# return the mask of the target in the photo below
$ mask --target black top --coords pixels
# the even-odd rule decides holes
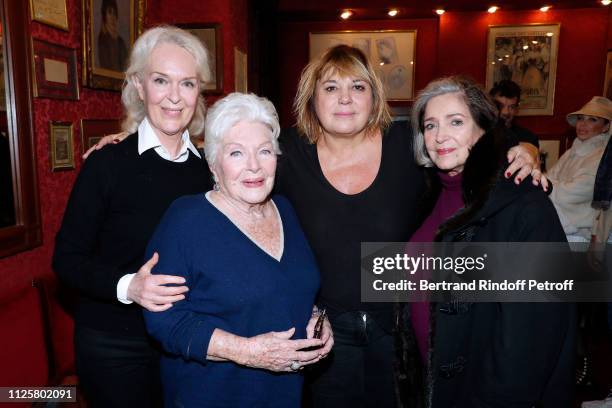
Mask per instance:
[[[539,141],[537,137],[533,132],[514,123],[512,123],[510,130],[516,137],[518,141],[530,143],[539,148]]]
[[[175,199],[183,195],[199,193],[210,189],[211,178],[205,162],[190,152],[187,161],[180,163],[164,160],[152,148],[138,155],[138,135],[132,134],[120,144],[108,146],[96,152],[85,162],[75,183],[65,213],[61,228],[57,235],[52,266],[63,282],[79,292],[79,305],[76,316],[76,323],[96,329],[144,337],[145,332],[141,309],[137,304],[126,305],[118,302],[116,290],[119,279],[126,274],[135,273],[143,263],[144,254],[147,243],[164,212]]]
[[[323,174],[318,158],[316,146],[297,134],[296,128],[283,131],[280,139],[282,154],[279,158],[276,185],[278,192],[287,196],[293,205],[317,260],[321,275],[321,287],[318,302],[327,306],[333,314],[348,311],[378,311],[381,318],[380,324],[390,327],[392,305],[384,303],[362,303],[360,299],[360,242],[387,242],[407,241],[422,221],[417,213],[418,200],[424,189],[423,171],[416,164],[413,156],[411,129],[405,122],[395,122],[383,136],[381,164],[377,175],[372,184],[362,192],[352,195],[343,194],[331,185]]]
[[[432,305],[432,324],[429,362],[430,382],[427,389],[431,394],[431,408],[463,407],[570,407],[572,402],[573,368],[575,349],[575,312],[573,304],[552,302],[454,303]],[[441,227],[441,241],[500,242],[566,242],[565,234],[553,205],[541,188],[534,186],[529,177],[519,185],[501,175],[507,166],[506,157],[505,140],[493,132],[483,136],[472,149],[463,171],[462,188],[466,207]],[[548,253],[531,254],[529,265],[551,265]],[[560,280],[564,274],[562,269],[556,269]],[[558,259],[555,264],[568,264]]]

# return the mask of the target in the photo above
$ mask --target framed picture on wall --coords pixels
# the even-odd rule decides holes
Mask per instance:
[[[361,49],[371,61],[377,74],[383,83],[389,100],[407,101],[414,99],[414,73],[416,38],[416,30],[384,30],[380,31],[348,31],[326,32],[311,32],[309,42],[310,60],[318,56],[331,47],[340,44],[346,44]]]
[[[32,20],[37,21],[69,32],[69,26],[67,14],[66,0],[30,0],[30,7]]]
[[[77,71],[76,50],[43,41],[33,39],[32,42],[33,65],[32,69],[34,96],[39,97],[60,99],[79,100],[79,90],[77,76]]]
[[[612,100],[612,50],[607,52],[607,59],[605,75],[603,95],[608,98]]]
[[[519,116],[553,115],[554,107],[555,84],[558,55],[560,24],[532,24],[530,25],[500,26],[489,26],[488,38],[486,77],[486,89],[491,89],[495,83],[504,80],[511,80],[517,83],[522,89],[521,95]]]
[[[81,140],[83,153],[94,145],[103,137],[107,135],[119,133],[121,130],[121,121],[118,119],[81,119]]]
[[[130,50],[135,40],[142,31],[143,19],[145,11],[145,0],[83,0],[83,6],[83,85],[93,88],[120,91],[122,84]]]
[[[189,31],[201,40],[208,52],[210,60],[211,77],[211,81],[204,86],[204,94],[219,94],[223,92],[223,42],[221,28],[221,24],[182,24],[178,26]]]
[[[73,127],[71,122],[58,122],[52,121],[50,124],[50,149],[51,165],[52,171],[66,170],[75,168],[73,135]]]

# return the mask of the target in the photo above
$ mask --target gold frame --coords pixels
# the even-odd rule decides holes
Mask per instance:
[[[223,68],[224,64],[223,41],[221,24],[215,23],[199,23],[195,24],[177,24],[177,26],[188,31],[199,39],[205,46],[209,54],[209,63],[211,71],[211,81],[205,84],[202,91],[205,95],[212,94],[222,94],[223,90],[224,72]],[[208,34],[212,34],[213,39]]]
[[[246,52],[242,52],[238,47],[234,47],[234,88],[236,92],[248,93],[248,57]]]
[[[603,93],[602,95],[612,100],[612,50],[607,50],[607,58],[606,69],[604,79]]]
[[[51,171],[61,171],[75,168],[74,143],[73,138],[73,124],[70,122],[66,122],[50,121],[50,139],[49,143],[50,149],[50,155]],[[66,145],[65,148],[65,157],[60,157],[59,149],[58,138],[64,136]]]
[[[559,39],[561,28],[559,23],[539,23],[535,24],[513,25],[495,25],[489,26],[487,38],[486,87],[490,90],[496,82],[502,79],[511,79],[518,83],[523,91],[521,95],[521,107],[517,116],[553,115],[558,57]],[[497,46],[495,41],[500,38],[508,38],[505,48]],[[525,64],[528,68],[519,68],[525,70],[521,74],[515,64]],[[538,49],[535,48],[542,44],[541,39],[545,40],[546,47]],[[501,72],[506,67],[510,67],[505,69],[508,72]],[[541,91],[545,95],[538,95]],[[529,82],[527,87],[525,81]],[[526,53],[533,53],[532,56]],[[510,78],[506,78],[509,74]]]
[[[69,24],[67,10],[66,0],[30,0],[31,19],[38,22],[57,28],[61,29],[65,31],[69,31]],[[49,7],[51,12],[55,11],[59,13],[59,17],[52,16],[48,18],[40,15],[40,7],[44,8]],[[64,20],[62,21],[56,19],[58,18]]]
[[[100,0],[82,0],[82,8],[83,16],[82,27],[83,49],[82,79],[83,85],[91,88],[120,91],[123,84],[124,76],[124,72],[97,67],[93,62],[95,58],[94,52],[95,48],[94,19],[94,1]],[[130,37],[127,42],[128,49],[128,53],[137,37],[142,33],[144,20],[144,16],[146,12],[146,0],[123,0],[130,2],[129,6],[130,10],[129,25]]]
[[[414,101],[417,29],[411,30],[356,30],[313,32],[309,32],[309,61],[322,53],[328,48],[338,44],[345,44],[359,47],[366,54],[384,85],[388,101]],[[386,56],[380,51],[386,47]]]

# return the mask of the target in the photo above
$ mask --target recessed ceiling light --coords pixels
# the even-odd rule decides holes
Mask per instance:
[[[601,0],[601,3],[605,6],[607,6],[611,4],[612,2],[612,0]]]
[[[554,35],[554,33],[550,32],[549,31],[546,35],[549,37],[555,36]]]
[[[387,14],[391,17],[394,17],[400,12],[396,9],[390,9]]]
[[[439,15],[443,15],[445,12],[445,10],[443,9],[436,9],[435,12]]]
[[[550,6],[546,5],[548,6],[544,6],[540,8],[540,11],[542,12],[546,12],[552,7]]]
[[[497,6],[491,6],[493,7],[489,7],[487,11],[490,13],[494,13],[500,8]]]
[[[343,10],[341,14],[340,15],[341,18],[345,20],[351,17],[353,13],[349,10]]]

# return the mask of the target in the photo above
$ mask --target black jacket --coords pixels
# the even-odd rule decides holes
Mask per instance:
[[[575,323],[574,305],[565,303],[464,303],[451,309],[441,304],[431,304],[430,349],[427,376],[426,405],[433,408],[526,407],[549,407],[560,408],[572,406],[572,394]],[[554,207],[544,192],[527,180],[518,186],[501,175],[507,164],[506,159],[507,143],[503,135],[494,131],[483,136],[473,148],[464,168],[462,185],[465,208],[440,227],[437,239],[441,241],[506,242],[565,242],[565,236]]]

